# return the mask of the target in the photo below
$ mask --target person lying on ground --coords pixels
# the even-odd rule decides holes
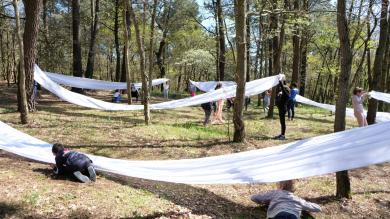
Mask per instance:
[[[297,219],[301,217],[302,210],[303,211],[317,212],[321,211],[321,207],[317,204],[309,202],[303,199],[298,197],[293,194],[294,190],[293,181],[289,180],[290,181],[283,181],[278,183],[278,189],[255,195],[251,196],[251,200],[259,204],[265,202],[269,202],[269,206],[267,212],[267,218],[278,219]]]
[[[59,175],[64,174],[72,174],[80,181],[84,183],[90,182],[92,181],[96,181],[96,173],[92,163],[91,159],[84,154],[66,149],[64,147],[62,144],[57,143],[52,146],[52,152],[55,157],[55,163],[54,170],[55,174]],[[87,175],[84,174],[89,174],[89,178]]]

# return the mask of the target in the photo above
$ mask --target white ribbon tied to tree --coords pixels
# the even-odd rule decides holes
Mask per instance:
[[[385,122],[362,128],[357,128],[346,131],[329,134],[298,141],[278,146],[232,154],[194,159],[172,160],[159,160],[141,161],[116,159],[99,156],[88,155],[93,161],[95,167],[99,170],[126,176],[177,183],[196,184],[223,184],[244,183],[271,182],[308,177],[357,168],[390,161],[390,122]],[[54,158],[51,152],[52,145],[17,130],[0,121],[0,149],[34,160],[49,163],[54,163]]]

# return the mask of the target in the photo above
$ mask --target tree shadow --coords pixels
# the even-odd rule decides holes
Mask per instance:
[[[13,216],[22,210],[23,210],[23,207],[21,205],[12,203],[0,202],[0,218],[4,218]]]
[[[178,205],[183,206],[191,210],[192,213],[199,215],[208,215],[214,218],[266,218],[266,206],[262,206],[254,207],[241,205],[218,195],[206,189],[185,184],[180,184],[154,181],[129,177],[125,177],[114,174],[103,173],[104,177],[115,182],[138,189],[146,190],[159,196],[160,197],[171,201]],[[136,218],[154,218],[161,215],[148,215],[144,217],[133,217]],[[169,217],[170,212],[162,214],[168,215]]]

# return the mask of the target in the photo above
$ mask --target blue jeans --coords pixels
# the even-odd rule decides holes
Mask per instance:
[[[282,212],[278,213],[275,217],[272,218],[275,219],[298,219],[295,215],[287,212]]]
[[[296,101],[294,100],[288,100],[287,105],[288,118],[291,119],[289,118],[293,119],[295,115],[295,107]]]

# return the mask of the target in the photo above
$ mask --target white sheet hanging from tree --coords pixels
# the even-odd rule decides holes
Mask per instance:
[[[103,101],[70,91],[62,87],[53,81],[35,64],[34,73],[34,78],[41,86],[60,98],[65,101],[81,106],[95,109],[106,110],[139,110],[143,109],[143,105],[129,105],[112,103]],[[236,92],[236,86],[228,86],[211,92],[187,98],[164,102],[150,105],[150,109],[172,109],[177,108],[197,105],[208,102],[234,97]],[[277,85],[278,83],[278,76],[274,76],[252,81],[246,84],[245,94],[248,96],[259,94]]]
[[[271,182],[315,176],[345,170],[357,168],[390,161],[390,121],[362,128],[357,128],[346,131],[316,137],[268,148],[232,154],[194,159],[137,161],[132,160],[114,159],[105,157],[89,155],[97,169],[108,172],[127,176],[167,182],[192,184],[221,184],[267,182]],[[54,158],[51,152],[52,145],[17,130],[0,121],[0,149],[31,159],[54,164]]]
[[[53,81],[59,84],[67,86],[80,88],[84,89],[103,90],[115,90],[117,89],[122,90],[126,90],[127,88],[127,84],[123,82],[112,82],[86,78],[76,77],[65,75],[54,73],[45,72],[46,75]],[[152,80],[152,85],[155,86],[160,85],[168,81],[170,79],[162,78],[160,79],[156,79]],[[142,83],[134,83],[134,86],[138,89],[142,88]]]

